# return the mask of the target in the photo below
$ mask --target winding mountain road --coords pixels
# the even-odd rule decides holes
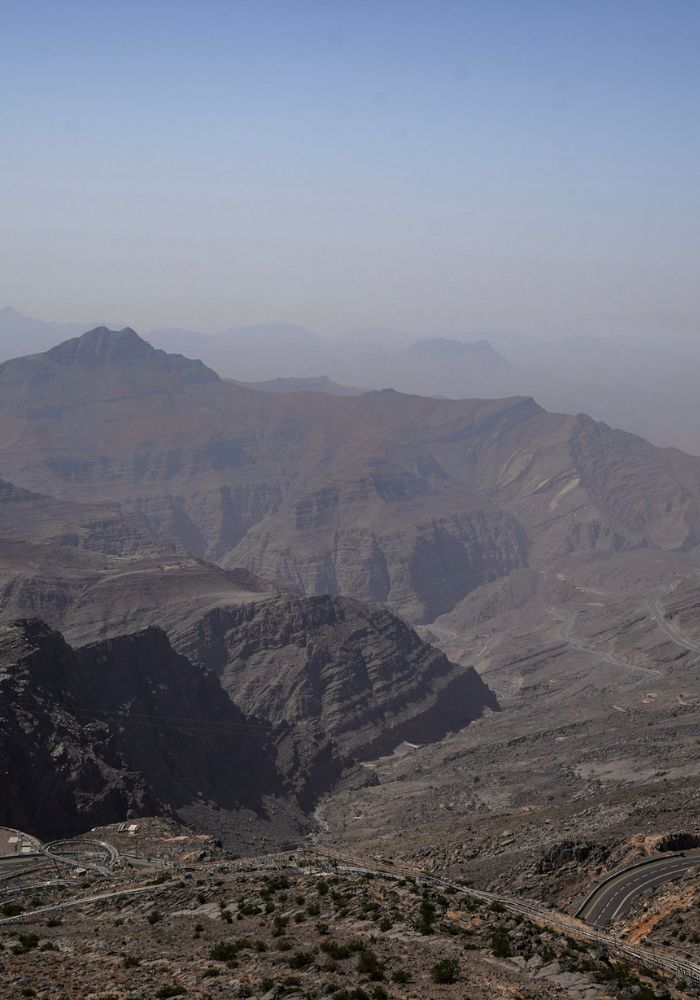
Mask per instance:
[[[653,598],[648,601],[648,606],[650,613],[657,625],[671,641],[685,649],[700,655],[700,644],[690,642],[678,629],[665,618],[661,605],[661,600],[671,591],[667,589],[661,597]]]
[[[618,918],[629,912],[638,896],[667,882],[681,878],[687,872],[693,868],[700,867],[700,850],[692,850],[685,853],[651,859],[623,870],[610,876],[597,886],[578,910],[576,916],[595,927],[602,928],[606,927]]]
[[[618,659],[610,654],[588,645],[582,640],[571,635],[571,628],[577,616],[577,613],[567,616],[553,608],[548,608],[549,613],[560,622],[557,636],[560,640],[578,651],[592,655],[612,665],[631,671],[654,675],[658,675],[662,672],[654,668],[632,664]]]

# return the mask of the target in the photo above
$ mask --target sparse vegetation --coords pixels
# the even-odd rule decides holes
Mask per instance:
[[[449,984],[457,982],[459,971],[459,962],[453,958],[445,958],[434,964],[431,969],[431,976],[434,982],[438,984]]]

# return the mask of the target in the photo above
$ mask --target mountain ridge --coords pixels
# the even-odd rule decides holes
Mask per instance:
[[[154,364],[60,364],[50,353],[0,364],[0,418],[5,429],[0,458],[6,477],[25,488],[59,497],[112,507],[137,519],[153,538],[180,545],[197,556],[232,568],[238,566],[304,594],[334,593],[387,604],[416,622],[427,622],[447,612],[474,588],[519,568],[551,566],[576,551],[604,554],[641,546],[686,551],[697,545],[700,529],[700,459],[662,448],[586,417],[546,412],[531,397],[455,400],[405,395],[388,389],[357,396],[262,392],[229,383],[195,363],[156,351]]]

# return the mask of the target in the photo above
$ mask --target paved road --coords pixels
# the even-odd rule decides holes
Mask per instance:
[[[342,856],[312,849],[308,852],[311,856],[315,853],[331,862],[334,872],[370,873],[391,879],[399,879],[403,877],[416,877],[418,883],[440,885],[451,888],[457,892],[491,902],[498,901],[510,912],[520,913],[549,927],[554,927],[576,938],[601,944],[611,952],[641,963],[648,969],[660,969],[700,986],[700,966],[682,954],[663,948],[653,948],[643,945],[631,944],[596,927],[591,927],[578,918],[518,899],[471,888],[447,880],[435,874],[422,873],[416,876],[415,871],[393,862],[391,869],[359,864],[352,859],[341,860]],[[696,863],[700,864],[700,851],[692,853],[697,854]]]
[[[0,880],[13,877],[22,873],[27,872],[39,867],[46,865],[47,860],[43,853],[34,853],[25,855],[17,854],[5,856],[0,856]]]
[[[657,625],[666,635],[672,642],[692,652],[700,653],[700,644],[693,643],[684,636],[676,626],[671,623],[665,618],[661,605],[661,599],[669,593],[667,590],[661,598],[650,599],[648,603],[649,610]]]
[[[558,632],[559,639],[579,651],[593,655],[610,664],[627,670],[656,675],[661,674],[659,670],[653,668],[636,665],[617,659],[611,655],[592,646],[586,645],[583,641],[571,635],[571,628],[577,616],[576,612],[568,617],[553,608],[548,608],[549,613],[561,623]]]
[[[683,856],[662,857],[620,872],[603,882],[589,897],[576,915],[593,926],[602,928],[607,926],[614,920],[628,913],[636,898],[641,894],[657,888],[665,883],[682,877],[686,872],[695,867],[700,867],[700,851],[690,851]]]

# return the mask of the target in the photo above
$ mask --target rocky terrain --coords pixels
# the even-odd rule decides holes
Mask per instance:
[[[152,349],[130,329],[117,333],[99,329],[42,354],[0,365],[0,413],[5,431],[0,457],[5,476],[20,487],[123,512],[139,519],[150,534],[226,566],[240,566],[308,594],[338,593],[393,606],[416,622],[428,622],[448,612],[477,587],[522,567],[554,570],[573,553],[612,555],[630,549],[689,551],[697,544],[700,519],[700,459],[659,448],[586,417],[545,413],[532,399],[444,400],[405,396],[389,390],[348,398],[315,393],[260,393],[221,380],[202,364]]]
[[[668,977],[627,965],[601,948],[567,936],[537,920],[533,921],[447,887],[421,886],[414,877],[376,878],[338,868],[303,854],[233,861],[211,840],[170,822],[145,820],[126,831],[124,825],[93,830],[92,835],[124,852],[109,881],[87,872],[36,887],[30,894],[0,888],[0,965],[7,997],[84,997],[88,1000],[141,1000],[179,996],[214,1000],[225,997],[312,1000],[325,996],[337,1000],[415,1000],[419,997],[543,1000],[670,1000],[689,996],[686,986]],[[145,852],[170,867],[134,868],[137,837]]]
[[[209,662],[204,668],[172,650],[164,633],[156,628],[72,649],[41,621],[21,621],[1,626],[3,803],[0,822],[44,834],[49,830],[76,832],[88,823],[164,810],[194,817],[203,828],[216,828],[228,843],[241,836],[235,814],[246,808],[261,816],[286,812],[281,805],[262,801],[287,796],[293,810],[307,809],[346,772],[352,774],[356,758],[399,744],[407,731],[429,741],[465,725],[497,702],[477,674],[458,668],[385,611],[387,629],[404,643],[383,662],[381,645],[389,640],[361,605],[326,609],[325,647],[298,646],[300,635],[314,631],[312,599],[290,599],[276,610],[278,631],[270,628],[264,604],[255,606],[247,629],[234,626],[243,609],[223,609],[197,626],[197,638],[185,636],[184,647],[196,642],[200,658],[237,641],[223,667],[223,689]],[[242,683],[235,673],[242,668],[241,651],[256,633],[267,649],[257,677]],[[305,824],[299,815],[289,829],[282,824],[284,837],[295,839]],[[294,637],[279,633],[280,623],[298,630]],[[275,819],[270,836],[280,835]]]
[[[260,813],[285,791],[275,764],[270,729],[247,717],[230,701],[214,677],[199,670],[172,650],[164,634],[157,628],[73,650],[43,623],[31,620],[0,626],[0,733],[3,793],[0,803],[0,823],[33,831],[44,839],[80,832],[94,823],[134,814],[174,812],[200,800],[234,812],[245,808]]]
[[[342,598],[309,598],[280,594],[245,571],[224,570],[135,532],[127,517],[107,513],[98,518],[94,510],[3,485],[0,501],[0,620],[10,621],[20,615],[38,615],[77,644],[108,639],[156,625],[165,630],[176,648],[204,670],[219,674],[233,701],[247,713],[263,717],[287,734],[285,750],[280,749],[280,765],[307,804],[337,776],[346,762],[398,744],[406,735],[425,742],[464,725],[498,703],[471,667],[456,667],[391,612]]]
[[[126,518],[20,490],[4,483],[0,497],[0,545],[0,621],[38,614],[74,642],[104,651],[105,672],[120,669],[114,657],[130,655],[129,638],[122,636],[157,624],[190,659],[194,673],[218,673],[237,710],[270,724],[272,745],[266,752],[277,768],[278,788],[306,809],[363,755],[396,746],[407,734],[422,740],[437,739],[497,706],[494,697],[472,669],[454,665],[390,612],[341,598],[308,598],[280,594],[245,571],[224,570],[138,533]],[[76,826],[95,816],[120,816],[125,808],[138,812],[157,803],[174,809],[175,798],[131,789],[117,795],[109,782],[120,784],[114,763],[109,781],[82,801],[83,772],[67,777]],[[186,801],[206,829],[215,825],[225,839],[241,835],[238,822],[215,816],[201,803],[212,801],[224,812],[233,808],[219,795],[207,794],[201,781],[195,798],[188,782],[175,795],[181,813]],[[75,671],[68,682],[79,705],[95,706],[96,699]],[[140,699],[138,676],[129,692],[130,675],[124,675],[122,693],[126,705]],[[164,674],[178,658],[161,648],[158,669]],[[6,809],[14,810],[20,786],[5,789]],[[189,717],[187,692],[172,691],[183,702],[175,715]],[[62,643],[44,636],[47,663]],[[24,752],[14,731],[7,734],[15,755]],[[59,737],[42,737],[50,755]],[[284,836],[295,837],[295,825],[282,824]],[[91,747],[91,729],[78,740]],[[51,696],[41,711],[53,714]],[[93,797],[107,803],[101,813]],[[221,774],[222,789],[231,774]],[[177,687],[182,670],[171,681]],[[105,710],[117,711],[120,701]]]
[[[233,701],[245,712],[291,728],[296,754],[308,753],[308,745],[329,736],[340,755],[360,760],[395,748],[401,741],[433,742],[452,730],[460,730],[487,711],[497,709],[497,701],[473,668],[456,666],[441,652],[423,642],[407,624],[389,611],[344,598],[330,597],[301,598],[281,594],[274,598],[210,612],[188,631],[174,630],[173,643],[194,662],[217,673]]]
[[[116,635],[155,624],[166,626],[203,613],[225,602],[240,604],[276,590],[243,570],[225,570],[195,558],[173,544],[155,539],[142,522],[119,513],[34,493],[0,480],[0,620],[36,616],[69,635],[71,641],[82,643]]]
[[[698,582],[699,461],[596,423],[588,417],[546,413],[530,399],[451,401],[380,392],[357,397],[308,392],[264,392],[225,382],[202,365],[154,351],[131,331],[97,330],[50,353],[0,365],[0,412],[9,432],[0,453],[0,621],[40,616],[47,624],[4,625],[3,684],[3,822],[48,834],[154,811],[177,817],[238,853],[254,854],[311,838],[316,847],[375,855],[574,910],[596,879],[700,829],[700,640]],[[628,916],[618,932],[659,943],[676,938],[693,953],[691,882],[666,889]],[[516,980],[491,983],[506,995],[545,996],[524,940]],[[570,953],[548,940],[560,976],[584,974]],[[260,981],[280,976],[255,958],[254,975],[235,987],[261,991]],[[604,989],[595,977],[583,984],[565,979],[566,990],[587,989]],[[477,962],[471,993],[489,995]],[[38,777],[31,789],[19,776],[28,759]],[[641,986],[617,983],[615,996],[636,996]],[[183,718],[202,730],[180,738]],[[57,761],[59,780],[49,789],[45,777]],[[183,986],[210,995],[194,975]],[[53,803],[47,827],[43,800]]]

